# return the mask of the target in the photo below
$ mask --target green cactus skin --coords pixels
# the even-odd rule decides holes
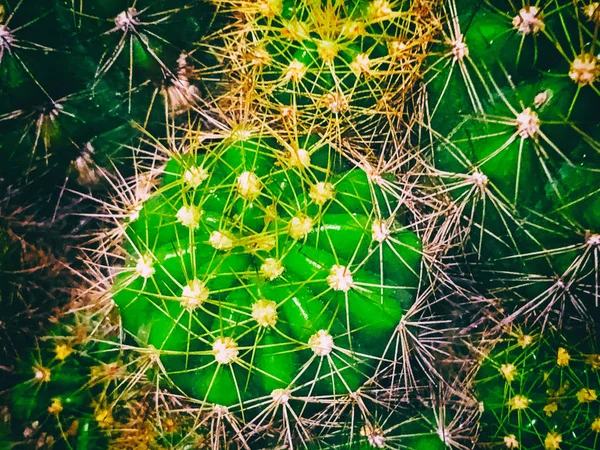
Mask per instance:
[[[597,396],[600,392],[600,359],[595,346],[593,333],[579,342],[565,336],[545,336],[534,333],[527,334],[519,330],[502,337],[484,359],[476,379],[476,386],[483,407],[481,443],[492,443],[509,448],[554,450],[566,448],[592,449],[597,447],[600,436],[600,410]]]
[[[131,164],[125,161],[138,136],[132,123],[139,124],[158,137],[164,129],[164,123],[169,117],[189,112],[200,98],[200,89],[193,80],[195,68],[210,62],[198,52],[189,57],[201,35],[206,32],[214,9],[200,1],[185,1],[133,2],[124,1],[82,2],[37,0],[7,1],[2,4],[0,59],[0,131],[3,135],[0,150],[5,162],[0,169],[0,177],[12,184],[27,185],[32,190],[40,185],[62,185],[67,176],[87,188],[96,185],[103,169],[118,166],[124,172]],[[118,138],[106,143],[98,137],[107,135]]]
[[[298,138],[264,132],[242,133],[202,147],[203,153],[171,156],[161,188],[147,201],[127,228],[127,267],[117,281],[113,298],[120,311],[124,327],[142,347],[154,349],[160,357],[164,376],[180,391],[196,399],[230,407],[270,395],[346,395],[355,391],[371,377],[388,340],[406,308],[412,304],[419,281],[420,240],[403,226],[392,184],[376,185],[362,169],[349,169],[324,142],[314,137]]]
[[[12,434],[24,446],[40,444],[57,449],[69,449],[74,448],[88,450],[107,447],[108,441],[103,431],[112,424],[113,404],[109,404],[107,397],[124,378],[126,370],[110,342],[88,342],[84,345],[73,336],[85,329],[63,317],[61,324],[53,328],[28,356],[21,359],[13,372],[13,387],[8,391]]]
[[[366,424],[359,426],[351,433],[347,430],[332,433],[331,436],[325,436],[321,439],[309,444],[307,448],[313,450],[330,448],[342,450],[365,450],[379,448],[404,448],[412,450],[443,450],[448,448],[438,433],[436,424],[429,417],[422,415],[417,411],[408,408],[397,410],[392,413],[388,412],[380,421],[366,420]]]
[[[534,310],[549,311],[567,307],[570,313],[589,314],[598,303],[598,234],[600,226],[596,205],[600,187],[597,174],[599,167],[597,114],[598,92],[598,61],[593,54],[597,44],[598,20],[588,10],[594,4],[549,2],[542,8],[513,6],[487,1],[477,9],[470,1],[452,1],[447,4],[451,15],[444,58],[431,67],[429,87],[432,125],[436,138],[435,162],[438,169],[452,174],[447,183],[471,232],[472,249],[486,266],[484,283],[500,292],[509,288],[506,297],[512,299],[510,321],[520,314],[530,315]]]
[[[251,85],[256,104],[267,114],[306,132],[317,127],[324,127],[337,136],[361,136],[387,132],[391,116],[399,120],[409,110],[412,98],[404,91],[416,82],[420,69],[420,52],[432,37],[428,18],[431,12],[427,5],[416,5],[413,1],[351,0],[319,1],[262,0],[257,2],[248,1],[214,0],[219,7],[234,12],[240,20],[229,33],[216,35],[216,39],[225,41],[223,46],[208,45],[218,58],[231,62],[226,68],[236,90],[244,90]]]

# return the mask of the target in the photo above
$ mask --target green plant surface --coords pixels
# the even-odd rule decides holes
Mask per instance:
[[[598,233],[600,226],[597,213],[599,156],[597,118],[599,64],[596,57],[598,24],[593,2],[548,2],[541,6],[484,2],[452,1],[446,4],[448,23],[444,42],[439,42],[440,55],[432,55],[428,82],[431,125],[435,163],[447,191],[458,205],[457,226],[470,229],[466,250],[473,253],[482,268],[484,289],[492,289],[510,305],[509,321],[520,315],[534,315],[545,322],[549,313],[566,310],[567,314],[590,315],[598,303]]]
[[[378,421],[367,422],[350,430],[339,430],[323,437],[307,447],[311,449],[323,449],[327,448],[353,450],[363,450],[377,448],[398,448],[416,450],[442,450],[448,448],[438,431],[436,423],[429,418],[413,410],[408,409],[389,413]]]
[[[250,90],[257,105],[275,120],[304,132],[315,127],[322,127],[339,139],[350,136],[359,137],[372,136],[379,140],[386,133],[390,121],[398,124],[410,119],[413,98],[411,90],[419,76],[424,50],[431,39],[433,28],[428,20],[432,12],[428,4],[404,0],[385,1],[379,0],[291,1],[287,0],[241,1],[214,1],[223,10],[235,14],[237,21],[209,41],[208,49],[226,63],[226,72],[234,93]]]
[[[596,449],[600,438],[600,411],[598,397],[600,390],[600,363],[593,332],[578,341],[579,333],[574,333],[572,337],[551,333],[544,335],[533,332],[529,333],[518,330],[503,336],[483,359],[476,381],[477,392],[483,406],[481,443],[494,443],[509,448],[556,450],[564,448]]]
[[[272,133],[266,130],[240,130],[221,140],[201,144],[196,152],[171,156],[160,188],[136,212],[126,231],[126,267],[117,280],[113,299],[119,307],[124,328],[141,347],[157,353],[161,360],[160,379],[193,398],[225,406],[241,405],[265,397],[288,402],[296,396],[308,397],[349,395],[374,376],[387,342],[404,313],[413,303],[420,278],[420,239],[405,227],[393,183],[381,178],[376,184],[363,169],[350,167],[323,141],[314,136],[297,137]]]
[[[158,134],[163,130],[165,121],[190,111],[200,99],[200,83],[192,80],[207,61],[197,51],[194,57],[190,56],[202,34],[208,31],[213,12],[210,6],[200,1],[122,1],[84,2],[33,0],[3,0],[0,5],[0,131],[3,135],[0,151],[6,163],[0,170],[0,176],[12,184],[26,185],[33,190],[38,186],[61,185],[68,176],[86,188],[99,184],[102,171],[117,165],[124,170],[129,166],[126,158],[139,136],[133,122]]]
[[[587,358],[595,351],[555,338],[572,356],[569,365],[552,366],[554,341],[545,337],[518,348],[507,338],[481,357],[479,372],[468,348],[518,318],[547,327],[590,315],[598,295],[598,146],[596,58],[597,21],[589,2],[549,0],[534,7],[514,1],[422,0],[209,0],[10,2],[0,0],[8,13],[0,16],[0,149],[15,170],[0,168],[0,179],[41,188],[75,179],[102,211],[76,210],[72,222],[81,221],[83,261],[65,263],[82,284],[73,283],[67,316],[12,368],[5,421],[18,448],[41,446],[69,449],[303,448],[441,450],[474,448],[479,427],[483,446],[538,449],[595,448],[597,411],[598,369]],[[105,166],[115,169],[106,179],[108,195],[92,188]],[[14,257],[0,233],[0,257]],[[558,411],[545,415],[550,400],[556,400]],[[514,372],[504,370],[514,356]]]
[[[112,345],[107,342],[90,342],[86,339],[90,331],[85,324],[72,322],[64,316],[59,326],[53,327],[28,355],[24,355],[18,362],[11,375],[13,385],[8,392],[10,409],[9,422],[14,448],[30,448],[34,446],[41,448],[70,449],[74,448],[88,450],[108,447],[107,431],[114,425],[113,411],[117,411],[116,404],[111,396],[126,379],[128,369]]]

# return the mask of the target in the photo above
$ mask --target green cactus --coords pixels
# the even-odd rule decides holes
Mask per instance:
[[[420,240],[408,228],[391,181],[374,182],[364,170],[348,166],[324,141],[314,136],[298,137],[249,128],[206,144],[188,154],[174,154],[167,165],[162,185],[143,205],[126,229],[126,267],[117,280],[113,299],[119,307],[124,328],[142,348],[152,349],[160,356],[162,376],[180,392],[197,399],[225,406],[242,405],[270,395],[275,403],[279,397],[349,395],[373,376],[390,335],[414,300],[419,280],[420,260]]]
[[[435,163],[457,204],[457,226],[468,226],[471,231],[469,248],[483,265],[486,287],[508,292],[503,298],[512,299],[510,320],[521,314],[543,311],[542,317],[565,308],[571,313],[587,315],[598,303],[597,257],[599,221],[594,209],[598,191],[598,132],[595,117],[598,92],[597,81],[599,64],[595,55],[598,25],[595,3],[575,2],[548,2],[544,7],[509,5],[493,2],[452,1],[447,4],[449,16],[446,43],[439,46],[444,55],[431,66],[429,76],[430,116],[435,142]]]
[[[84,324],[75,324],[64,317],[61,325],[52,329],[29,356],[21,359],[13,373],[14,385],[10,390],[10,416],[13,435],[21,437],[20,442],[24,446],[38,445],[44,448],[48,447],[65,449],[74,448],[87,450],[106,447],[108,440],[103,431],[114,424],[113,412],[116,408],[109,396],[127,376],[127,368],[113,347],[104,342],[90,344],[85,338],[90,332]]]
[[[30,198],[56,184],[59,204],[40,196],[40,213],[65,235],[77,226],[88,258],[69,255],[64,265],[83,282],[68,279],[69,312],[32,352],[22,351],[7,380],[11,434],[17,445],[76,449],[207,448],[469,449],[475,445],[552,450],[597,447],[600,428],[598,361],[594,339],[543,334],[554,328],[568,332],[594,314],[598,301],[600,135],[597,120],[599,61],[596,55],[600,12],[596,1],[507,2],[496,0],[237,0],[79,1],[0,1],[0,153],[9,164],[0,168],[0,184],[19,187]],[[12,225],[0,220],[0,276],[33,263],[16,246]],[[517,320],[538,331],[531,343],[523,333],[504,337],[484,351],[490,336]],[[16,278],[0,284],[2,315],[13,300],[31,292]],[[86,188],[81,203],[63,198],[76,182]],[[103,177],[109,192],[90,188]],[[475,362],[467,349],[484,356]]]
[[[224,60],[230,92],[251,92],[256,104],[274,120],[307,133],[322,127],[339,140],[343,138],[384,135],[389,129],[390,120],[399,124],[406,119],[413,99],[409,92],[419,77],[423,50],[432,38],[431,27],[428,22],[432,12],[428,5],[402,0],[387,1],[375,0],[291,1],[287,0],[235,1],[214,0],[217,6],[237,15],[232,27],[210,39],[208,47],[220,60]]]
[[[38,185],[62,184],[67,176],[87,187],[97,184],[103,170],[119,164],[124,171],[129,166],[124,161],[139,138],[131,122],[139,124],[158,135],[164,128],[163,123],[195,107],[200,98],[201,88],[194,80],[196,71],[209,61],[198,52],[190,56],[214,14],[212,8],[200,1],[136,2],[134,7],[129,1],[83,2],[78,3],[37,0],[14,1],[6,0],[1,3],[0,34],[0,129],[4,136],[0,147],[5,163],[0,171],[0,176],[12,184],[24,185],[27,180],[32,189]],[[106,142],[100,136],[116,138]]]
[[[484,409],[482,420],[481,443],[492,443],[509,448],[517,448],[554,450],[564,448],[592,449],[597,447],[600,436],[600,409],[597,397],[600,392],[600,361],[593,332],[579,341],[566,336],[527,333],[517,329],[502,336],[485,356],[476,379],[477,390]]]

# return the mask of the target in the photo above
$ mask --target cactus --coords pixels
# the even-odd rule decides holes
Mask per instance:
[[[600,359],[593,329],[586,337],[584,333],[574,333],[570,336],[555,333],[541,334],[537,330],[527,331],[515,327],[502,335],[484,357],[476,381],[476,386],[484,409],[480,442],[499,445],[508,448],[519,448],[553,450],[564,448],[592,449],[597,447],[600,430],[600,412],[597,399],[600,388]]]
[[[7,423],[18,445],[63,448],[351,448],[468,449],[475,445],[533,449],[594,448],[598,441],[596,342],[590,322],[598,303],[598,126],[594,117],[598,93],[598,3],[589,1],[505,2],[494,0],[322,0],[243,0],[50,3],[28,0],[4,3],[0,13],[0,148],[15,171],[0,169],[0,181],[30,194],[63,184],[53,195],[67,194],[75,182],[86,186],[82,201],[69,200],[70,219],[65,216],[64,199],[47,204],[40,217],[59,218],[63,234],[75,222],[87,258],[69,256],[74,294],[63,314],[53,310],[50,320],[56,324],[31,351],[21,351],[9,378]],[[15,259],[13,225],[0,225],[0,271]],[[18,279],[10,299],[26,291]],[[102,177],[108,190],[89,189]],[[587,332],[567,337],[579,325]],[[515,333],[516,323],[531,334]]]
[[[436,168],[457,205],[456,221],[471,230],[466,249],[478,259],[485,275],[486,287],[501,296],[510,310],[507,321],[534,314],[545,322],[552,311],[567,315],[590,315],[598,303],[597,231],[600,225],[595,210],[598,162],[598,128],[593,118],[598,97],[596,46],[598,25],[595,4],[550,2],[545,7],[510,5],[493,2],[452,1],[447,3],[448,20],[444,43],[437,45],[443,56],[433,61],[429,74],[430,115]]]
[[[326,140],[315,136],[295,137],[270,129],[253,129],[248,126],[219,135],[198,133],[193,145],[168,155],[159,185],[140,180],[142,192],[119,228],[124,247],[114,252],[126,263],[105,286],[96,287],[102,295],[91,304],[72,305],[84,330],[96,330],[93,335],[75,339],[79,326],[53,341],[73,343],[75,361],[82,378],[80,382],[92,403],[107,406],[112,422],[100,433],[104,420],[98,421],[98,411],[87,409],[62,415],[63,424],[76,419],[97,431],[83,436],[44,429],[50,436],[72,443],[87,438],[117,446],[150,441],[158,445],[199,445],[207,439],[214,449],[230,444],[232,437],[243,448],[263,444],[304,442],[309,447],[353,448],[410,443],[411,448],[444,448],[444,427],[429,413],[406,408],[395,412],[398,394],[396,361],[388,356],[396,338],[396,331],[412,308],[421,280],[421,244],[398,200],[398,185],[386,175],[374,177],[337,153]],[[185,418],[151,416],[150,420],[171,421],[169,427],[149,428],[127,413],[138,401],[142,410],[153,410],[143,398],[148,389],[152,398],[167,389],[161,407],[184,402],[184,410],[202,416],[200,424],[191,425]],[[110,392],[93,387],[98,381],[85,375],[89,355],[106,366],[118,351],[129,359],[120,375],[124,388]],[[13,409],[19,410],[20,403],[46,404],[47,395],[22,396],[27,383],[13,390]],[[109,312],[116,303],[125,340],[114,340],[115,322]]]
[[[414,120],[409,114],[417,108],[411,90],[418,80],[424,50],[432,37],[432,27],[427,21],[433,16],[428,2],[365,0],[300,1],[276,0],[247,1],[213,0],[219,9],[234,14],[236,18],[232,25],[208,40],[208,50],[223,62],[230,94],[249,93],[257,107],[273,121],[309,134],[317,130],[330,134],[334,143],[345,150],[343,140],[353,138],[372,146],[380,153],[385,151],[381,147],[390,131],[390,121],[393,130]]]
[[[437,320],[428,297],[438,295],[437,283],[424,287],[434,255],[422,262],[421,224],[415,226],[417,195],[406,203],[398,175],[415,163],[412,157],[387,159],[401,151],[398,143],[410,140],[410,127],[399,137],[394,132],[415,106],[406,94],[418,76],[421,49],[429,39],[426,4],[419,10],[410,2],[304,2],[273,18],[248,15],[233,24],[221,47],[207,43],[223,63],[210,73],[228,73],[196,118],[185,95],[198,91],[165,92],[174,114],[163,116],[169,124],[169,141],[156,132],[156,110],[148,100],[159,91],[145,80],[157,80],[161,87],[175,64],[187,82],[193,76],[185,58],[165,63],[162,37],[177,31],[160,1],[148,7],[82,4],[79,8],[48,7],[62,28],[76,27],[77,44],[60,49],[84,50],[94,77],[83,77],[82,92],[98,95],[126,92],[114,106],[117,125],[123,117],[140,119],[145,139],[160,150],[138,152],[153,173],[136,178],[134,185],[109,178],[121,199],[99,199],[113,213],[106,215],[114,228],[107,237],[92,238],[91,289],[70,306],[77,321],[92,333],[81,341],[66,337],[56,339],[77,343],[71,371],[86,396],[85,403],[109,405],[113,422],[102,436],[94,431],[106,421],[87,405],[78,411],[63,409],[43,430],[66,446],[132,445],[136,442],[197,446],[204,436],[215,449],[233,442],[242,447],[277,444],[345,447],[390,445],[403,440],[416,448],[445,447],[445,423],[413,409],[396,410],[400,395],[428,395],[425,380],[437,382],[434,362]],[[86,372],[90,354],[109,364],[97,347],[99,342],[132,360],[122,392],[102,392]],[[71,399],[70,386],[50,399],[45,389],[26,395],[29,381],[12,389],[13,422],[17,436],[32,417],[56,416],[52,398]],[[177,404],[196,419],[172,418],[174,426],[148,429],[130,411],[136,403],[145,411],[152,411],[145,395],[149,390],[163,406]],[[231,42],[246,43],[248,22],[260,35],[261,44],[279,54],[267,65],[235,67],[243,61]],[[318,28],[318,34],[284,42],[279,35],[291,19],[290,13]],[[94,139],[122,144],[129,131],[123,127],[96,127]],[[111,326],[113,307],[117,305],[122,333],[116,340]],[[277,82],[282,67],[297,69],[284,87]],[[67,434],[59,427],[76,419],[87,427]],[[215,119],[213,104],[230,111],[223,122]],[[52,364],[60,392],[63,363]],[[229,12],[245,11],[247,3],[228,3]],[[52,139],[45,139],[43,152],[60,150]],[[173,119],[176,112],[190,112],[187,124]],[[116,28],[102,27],[100,18],[113,17]],[[167,420],[160,412],[147,412],[152,421]],[[90,151],[75,162],[83,165],[94,158]],[[164,174],[156,186],[152,180],[155,171]],[[308,49],[301,62],[293,52]],[[189,7],[174,9],[184,19]],[[328,112],[323,113],[320,101],[329,100]],[[82,103],[82,114],[96,115]],[[420,366],[409,364],[416,354]],[[93,289],[106,295],[91,296]]]
[[[373,180],[363,169],[350,167],[318,136],[299,136],[273,133],[266,129],[242,129],[186,153],[173,155],[165,168],[165,177],[160,187],[144,204],[126,228],[126,266],[117,279],[114,295],[125,329],[141,347],[155,351],[161,362],[161,378],[189,397],[228,407],[240,405],[243,411],[262,398],[279,405],[283,398],[347,395],[355,391],[375,374],[388,338],[414,300],[419,279],[420,243],[400,210],[393,183],[384,179]]]
[[[130,348],[140,355],[152,355],[153,363],[146,375],[175,395],[200,404],[199,413],[217,427],[212,445],[218,447],[232,434],[240,446],[258,439],[266,444],[312,442],[319,427],[326,429],[315,444],[332,435],[336,446],[353,445],[362,428],[375,426],[363,408],[358,429],[343,406],[375,395],[390,409],[397,383],[419,385],[419,374],[437,381],[432,359],[439,349],[430,350],[423,329],[435,330],[437,322],[427,298],[438,290],[431,285],[417,298],[428,263],[421,264],[422,246],[411,225],[412,215],[423,213],[412,204],[401,205],[402,189],[396,178],[406,161],[387,156],[398,153],[397,141],[411,138],[392,135],[397,123],[403,123],[403,106],[389,118],[383,112],[371,121],[372,109],[383,100],[404,102],[397,83],[401,77],[415,77],[419,69],[386,69],[393,63],[386,46],[405,36],[408,54],[417,54],[421,42],[412,27],[426,26],[414,18],[417,8],[407,2],[372,2],[369,7],[348,2],[304,2],[283,4],[280,12],[276,3],[216,2],[219,8],[236,14],[236,21],[206,44],[223,64],[214,71],[226,74],[222,89],[201,113],[208,130],[183,125],[174,131],[174,140],[159,144],[158,163],[150,161],[147,166],[166,165],[160,185],[153,194],[126,195],[108,208],[122,224],[105,240],[107,252],[98,253],[104,266],[113,254],[122,264],[109,295],[117,305]],[[329,115],[315,109],[315,101],[329,94],[353,97],[348,107]],[[383,52],[375,70],[359,74],[350,67],[360,59],[366,67],[371,46]],[[301,21],[314,24],[318,31],[311,36],[283,38],[288,27],[302,27]],[[343,35],[344,24],[366,20],[366,37]],[[325,66],[316,60],[320,43],[333,52]],[[245,46],[275,54],[272,59],[251,58]],[[373,130],[389,126],[390,142]],[[373,19],[373,8],[381,8],[389,17]],[[409,362],[416,354],[421,365],[415,368]],[[342,424],[352,421],[349,436]],[[427,438],[440,443],[439,432]],[[325,419],[329,409],[337,419]],[[124,245],[111,248],[120,238]],[[425,315],[432,325],[419,321]],[[419,433],[432,433],[424,426]]]
[[[192,79],[207,59],[197,52],[194,58],[187,53],[194,50],[194,44],[208,28],[200,24],[210,21],[213,13],[211,8],[197,1],[153,2],[136,2],[135,7],[125,1],[92,2],[88,3],[52,2],[34,0],[3,2],[0,17],[0,129],[4,136],[0,149],[7,164],[0,173],[11,184],[49,185],[62,184],[67,176],[87,188],[101,181],[103,171],[117,165],[126,171],[127,165],[123,161],[139,136],[130,122],[138,123],[157,134],[164,129],[163,123],[192,109],[200,98],[200,89]]]
[[[89,343],[86,338],[90,331],[84,323],[73,323],[63,318],[61,325],[53,328],[37,346],[28,358],[23,358],[13,376],[15,382],[10,392],[10,420],[15,436],[21,436],[21,445],[60,448],[75,448],[82,449],[105,448],[108,442],[107,436],[102,432],[114,424],[112,399],[110,394],[126,379],[127,370],[118,354],[106,343]]]

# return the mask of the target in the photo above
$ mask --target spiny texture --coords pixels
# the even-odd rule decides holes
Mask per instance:
[[[215,4],[221,9],[234,14],[235,20],[206,45],[222,61],[229,87],[228,92],[250,93],[254,102],[268,117],[269,122],[275,121],[289,128],[295,128],[301,133],[310,133],[317,129],[331,136],[334,144],[347,151],[342,141],[351,138],[373,145],[402,137],[391,136],[390,129],[411,128],[416,117],[411,117],[417,107],[413,89],[421,72],[421,64],[427,44],[432,40],[431,12],[429,2],[366,0],[300,1],[279,0],[243,1],[216,0]],[[388,157],[399,150],[388,148]]]
[[[438,381],[434,362],[447,338],[437,335],[439,322],[429,304],[445,301],[438,288],[447,280],[430,282],[430,266],[443,267],[434,248],[421,263],[424,252],[414,230],[430,232],[426,204],[402,184],[417,183],[418,169],[399,184],[398,178],[418,163],[418,152],[407,152],[419,109],[407,95],[420,68],[419,53],[429,38],[425,18],[430,12],[423,2],[373,2],[217,2],[219,9],[235,15],[234,23],[205,44],[222,63],[212,72],[224,77],[213,103],[228,116],[225,120],[216,119],[207,102],[200,113],[206,126],[175,126],[175,140],[159,144],[166,167],[157,192],[132,198],[114,219],[124,219],[105,247],[125,263],[110,294],[120,312],[129,350],[153,361],[144,374],[173,397],[180,396],[215,427],[213,447],[233,439],[241,446],[256,439],[267,444],[300,445],[330,433],[335,446],[352,446],[361,439],[380,447],[379,429],[371,416],[374,403],[391,411],[401,398],[401,389]],[[442,420],[432,439],[439,444],[447,426]],[[390,442],[403,439],[404,430],[389,430]],[[407,45],[406,61],[388,49],[402,50]],[[123,237],[122,248],[110,248]],[[98,255],[104,265],[108,253]],[[415,116],[406,116],[410,104]]]
[[[481,42],[468,51],[461,37],[440,53],[426,55],[432,39],[458,16],[453,2],[445,2],[442,16],[428,1],[321,1],[267,2],[215,1],[216,7],[232,18],[222,30],[204,42],[174,47],[192,49],[180,58],[162,38],[189,40],[192,34],[176,27],[193,20],[196,3],[135,5],[82,3],[70,9],[85,37],[107,43],[109,50],[95,53],[94,88],[108,82],[125,67],[127,90],[120,107],[148,129],[134,157],[135,177],[111,178],[113,198],[100,200],[107,229],[86,244],[89,285],[70,306],[74,321],[86,331],[77,339],[78,326],[67,327],[62,337],[74,365],[91,357],[106,366],[121,360],[106,389],[92,388],[81,413],[89,425],[67,434],[52,425],[75,422],[78,413],[50,405],[15,424],[16,435],[22,434],[23,421],[46,416],[57,445],[104,446],[111,448],[256,448],[260,447],[462,449],[472,446],[478,409],[466,388],[473,374],[459,338],[485,328],[493,302],[460,287],[453,274],[492,268],[495,279],[509,257],[524,260],[528,275],[536,261],[531,249],[520,255],[513,229],[477,201],[496,191],[501,211],[532,210],[543,190],[505,187],[516,177],[510,166],[496,159],[507,147],[531,141],[540,155],[542,131],[567,114],[565,129],[584,132],[584,122],[573,118],[586,110],[572,92],[551,98],[542,118],[542,105],[508,120],[497,117],[513,113],[510,82],[502,83],[503,70],[488,58],[494,82],[478,76],[475,97],[463,62],[488,57]],[[218,80],[202,101],[190,80],[199,75],[187,62],[208,49],[219,63],[201,74]],[[486,291],[488,275],[477,285],[486,296],[534,298],[530,291],[494,280],[494,292]],[[422,90],[414,89],[424,67],[428,64],[429,118],[423,114]],[[83,387],[99,385],[92,369],[65,390],[64,400]],[[474,21],[495,9],[467,1],[459,9]],[[467,249],[489,265],[459,265]],[[161,91],[167,99],[165,113],[158,116],[153,98]],[[42,367],[55,367],[55,356],[47,351]],[[469,140],[474,131],[483,144],[472,151]],[[558,7],[552,14],[566,18],[573,10]],[[26,381],[39,373],[25,363]],[[97,17],[110,18],[104,35]],[[157,133],[154,125],[164,119],[168,126]],[[62,378],[61,363],[56,365],[57,382]],[[105,427],[91,438],[85,431]],[[593,272],[576,269],[589,280]],[[516,68],[528,84],[531,76]],[[137,106],[148,118],[139,121]],[[15,388],[13,402],[23,395]],[[456,382],[442,380],[449,373]],[[78,370],[88,372],[87,361]]]
[[[112,364],[119,353],[124,362],[109,376],[112,388],[92,393],[93,411],[85,409],[80,420],[75,412],[36,411],[62,424],[87,420],[98,445],[105,439],[109,448],[134,448],[138,445],[226,447],[233,444],[247,449],[260,445],[307,446],[311,448],[380,448],[401,443],[415,449],[440,448],[469,439],[473,406],[457,387],[437,397],[421,387],[437,377],[428,353],[445,340],[435,333],[436,319],[420,324],[418,311],[429,307],[427,295],[419,294],[425,278],[420,241],[398,197],[398,183],[386,176],[375,176],[339,156],[321,136],[294,137],[283,131],[246,126],[222,134],[198,131],[179,151],[169,151],[153,163],[165,162],[159,184],[141,175],[138,179],[139,194],[119,214],[126,217],[109,241],[120,235],[123,245],[114,255],[123,259],[124,267],[110,267],[117,280],[97,278],[99,297],[88,291],[72,306],[76,323],[53,341],[65,343],[75,364],[90,356],[102,366]],[[82,430],[59,436],[55,427],[37,429],[36,436],[46,433],[62,445],[79,441]],[[25,363],[25,384],[12,391],[17,404],[25,386],[35,383],[36,370]],[[70,386],[95,386],[94,370]],[[53,370],[55,357],[51,353],[39,363]],[[409,367],[415,353],[424,355],[415,359],[426,366]],[[96,270],[102,271],[105,258],[100,258]],[[37,403],[46,404],[47,397],[38,397]],[[69,386],[61,396],[70,397]],[[55,381],[63,379],[59,369]]]
[[[250,417],[288,407],[296,416],[315,409],[324,399],[351,395],[387,363],[380,358],[404,311],[413,304],[420,276],[420,241],[408,227],[397,199],[394,183],[383,178],[372,179],[365,171],[347,164],[318,136],[297,136],[273,133],[266,129],[243,129],[228,137],[202,143],[183,154],[174,154],[167,165],[162,185],[145,203],[126,227],[126,266],[118,279],[113,299],[119,307],[125,329],[145,351],[153,351],[160,360],[159,379],[192,398],[236,409]]]
[[[511,449],[519,448],[549,450],[568,448],[595,449],[600,441],[600,411],[598,399],[600,392],[600,357],[593,332],[586,337],[585,331],[569,336],[550,333],[543,335],[514,328],[504,334],[484,357],[481,368],[476,379],[476,385],[483,407],[482,426],[483,432],[479,442]]]
[[[29,357],[23,358],[13,376],[16,382],[11,391],[10,414],[7,418],[12,422],[14,435],[19,437],[19,444],[27,448],[72,448],[83,449],[106,448],[107,438],[102,431],[111,427],[114,422],[110,395],[125,378],[126,371],[118,354],[108,353],[110,346],[106,343],[82,344],[89,332],[85,324],[76,324],[63,320],[62,324],[52,329],[36,347]]]
[[[133,6],[129,1],[114,0],[99,2],[58,2],[46,0],[7,0],[0,5],[0,130],[4,137],[0,146],[5,163],[0,176],[12,183],[32,182],[43,177],[46,184],[62,184],[68,175],[82,186],[91,187],[102,181],[102,170],[126,155],[125,149],[135,141],[136,133],[130,122],[141,124],[157,133],[164,128],[156,125],[169,119],[169,114],[181,114],[194,106],[201,92],[192,81],[195,61],[187,53],[193,50],[193,44],[208,28],[200,23],[210,21],[213,12],[199,1],[137,2]]]
[[[451,195],[457,235],[477,262],[486,289],[503,299],[509,311],[506,323],[522,315],[544,323],[550,318],[562,321],[567,315],[590,316],[598,307],[598,263],[600,219],[598,215],[599,148],[597,119],[599,63],[596,54],[599,22],[596,3],[573,1],[550,1],[538,6],[499,2],[475,2],[456,0],[445,4],[447,19],[443,41],[438,46],[440,56],[433,57],[428,80],[431,131],[437,176],[444,180],[444,189]]]

